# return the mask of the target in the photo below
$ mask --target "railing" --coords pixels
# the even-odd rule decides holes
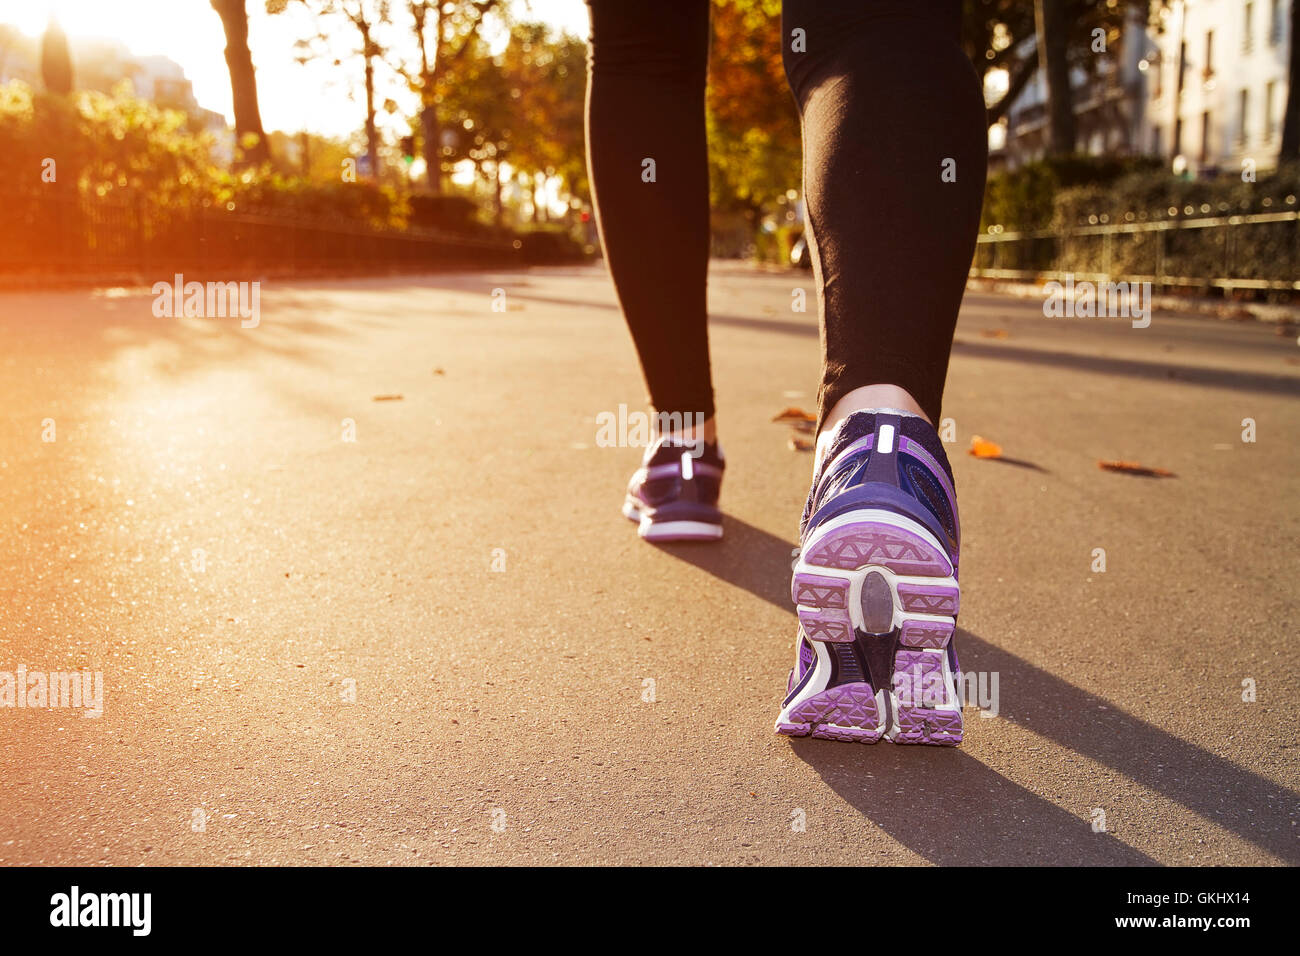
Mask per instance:
[[[1111,277],[1150,282],[1155,287],[1207,290],[1300,291],[1300,210],[1187,218],[1175,217],[1116,223],[1098,221],[1061,231],[1044,230],[1005,233],[996,225],[980,236],[970,274],[974,277],[1016,280],[1064,279],[1069,274],[1080,280],[1108,281]]]
[[[346,220],[308,219],[232,212],[198,205],[160,209],[131,200],[88,201],[77,195],[0,193],[0,277],[83,277],[157,280],[178,272],[196,275],[345,274],[506,266],[518,263],[519,251],[511,242],[427,231],[380,230]]]

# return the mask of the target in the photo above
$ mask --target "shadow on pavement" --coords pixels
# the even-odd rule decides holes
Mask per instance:
[[[985,460],[996,462],[1003,464],[1050,474],[1050,471],[1031,461],[1003,456],[998,456],[1000,457],[984,459]]]
[[[1184,384],[1223,388],[1263,394],[1300,395],[1300,380],[1295,376],[1101,356],[1082,353],[1019,347],[980,342],[956,341],[953,347],[953,354],[988,359],[1053,366],[1059,368],[1109,375],[1119,375],[1156,381],[1169,380]]]
[[[948,864],[1057,862],[1067,863],[1130,864],[1156,862],[1108,834],[1093,834],[1085,821],[1029,791],[960,751],[937,748],[850,745],[795,739],[792,749],[850,804],[905,845],[934,862]],[[1300,796],[1293,791],[1127,713],[1115,705],[959,627],[956,644],[965,670],[1000,673],[1000,715],[1082,756],[1105,765],[1290,864],[1300,863],[1300,847],[1289,819]],[[794,614],[788,589],[793,543],[727,515],[723,542],[712,546],[662,545],[660,550]],[[971,709],[967,720],[980,720]]]
[[[953,355],[1014,362],[1019,364],[1042,365],[1107,375],[1118,375],[1155,381],[1169,380],[1182,384],[1222,388],[1259,394],[1300,395],[1300,378],[1288,375],[1092,355],[1084,353],[959,340],[953,343]],[[753,318],[745,316],[710,315],[710,324],[816,338],[819,334],[816,322]]]
[[[1011,780],[955,748],[849,745],[803,738],[791,738],[792,748],[838,795],[900,843],[937,865],[1157,865],[1157,861],[1108,833],[1092,833],[1089,823]]]

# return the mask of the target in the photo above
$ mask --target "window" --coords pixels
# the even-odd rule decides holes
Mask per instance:
[[[1250,53],[1253,49],[1253,22],[1254,2],[1246,2],[1244,6],[1242,45],[1242,53]]]
[[[1162,130],[1158,125],[1153,127],[1152,132],[1152,154],[1157,156],[1162,155]]]
[[[1264,138],[1266,142],[1272,140],[1276,133],[1274,118],[1274,106],[1276,87],[1276,81],[1269,81],[1266,85],[1264,96]]]
[[[1178,64],[1177,85],[1177,92],[1181,95],[1184,88],[1185,79],[1186,63],[1187,46],[1185,41],[1180,43]]]
[[[1238,143],[1244,146],[1249,140],[1248,122],[1249,112],[1249,90],[1245,88],[1241,88],[1239,95],[1239,110]]]
[[[1201,136],[1200,165],[1207,165],[1211,155],[1210,145],[1211,125],[1211,115],[1209,111],[1202,112],[1201,123]]]
[[[1282,32],[1282,20],[1280,0],[1270,0],[1269,27],[1269,42],[1270,46],[1276,46],[1281,42]]]
[[[1209,30],[1206,34],[1204,59],[1203,78],[1207,80],[1211,78],[1214,74],[1213,59],[1213,48],[1214,30]]]
[[[1182,150],[1182,119],[1178,118],[1175,122],[1173,137],[1172,151],[1172,155],[1176,156],[1181,154]]]

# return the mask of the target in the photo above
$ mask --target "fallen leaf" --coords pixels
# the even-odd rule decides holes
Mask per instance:
[[[791,451],[811,451],[814,447],[814,442],[795,434],[789,437],[788,446]]]
[[[978,458],[1001,458],[1003,451],[1001,446],[985,439],[980,436],[976,435],[972,437],[969,454]]]
[[[445,375],[444,368],[438,367],[433,369],[433,374],[438,375]]]
[[[1005,339],[1009,337],[1009,333],[1006,329],[998,328],[992,329],[982,329],[980,334],[986,338]]]
[[[1141,476],[1158,477],[1175,477],[1174,473],[1164,469],[1147,467],[1135,462],[1099,460],[1097,464],[1100,469]]]
[[[400,394],[394,394],[390,395],[377,395],[372,398],[373,401],[398,401],[403,400],[403,396]]]
[[[787,407],[772,419],[773,422],[811,422],[815,423],[816,417],[799,408],[795,407]]]

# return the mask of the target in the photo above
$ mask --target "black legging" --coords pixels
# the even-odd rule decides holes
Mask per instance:
[[[960,0],[785,0],[781,24],[785,70],[802,118],[805,201],[824,352],[820,420],[847,391],[872,383],[902,386],[937,423],[955,323],[974,247],[987,166],[985,108],[976,74],[960,46]],[[709,38],[709,0],[589,0],[592,24],[587,111],[588,161],[604,253],[640,358],[652,405],[660,412],[714,414],[708,348],[705,287],[709,244],[708,180],[704,106]],[[795,30],[802,30],[803,53],[792,49]],[[648,182],[647,159],[654,160],[654,182]]]

